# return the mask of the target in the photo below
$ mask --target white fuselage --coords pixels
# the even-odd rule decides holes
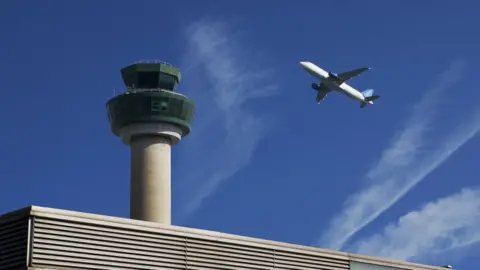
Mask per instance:
[[[334,80],[329,79],[329,73],[321,68],[310,62],[300,62],[303,69],[313,76],[319,79],[323,84],[327,86],[330,90],[339,92],[355,100],[362,102],[366,102],[364,96],[357,90],[346,83],[337,84]]]

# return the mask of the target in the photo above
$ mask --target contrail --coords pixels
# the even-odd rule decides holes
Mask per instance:
[[[424,136],[434,116],[435,108],[443,91],[458,79],[464,66],[463,62],[456,61],[446,71],[441,74],[434,85],[416,105],[403,130],[395,136],[393,142],[383,153],[378,163],[368,172],[367,176],[371,181],[372,185],[357,193],[350,196],[345,203],[342,212],[333,218],[328,229],[323,234],[318,242],[320,246],[332,249],[341,249],[354,234],[366,226],[395,203],[432,171],[441,164],[440,159],[433,161],[428,167],[421,167],[418,157],[425,142]],[[445,159],[460,146],[447,150],[448,154]]]
[[[414,258],[417,260],[425,259],[432,255],[449,250],[449,251],[473,245],[480,237],[480,189],[466,188],[457,193],[427,204],[418,211],[413,211],[401,217],[395,224],[391,224],[385,227],[382,233],[379,233],[367,238],[360,240],[353,245],[352,251],[360,254],[377,256],[406,261]]]
[[[197,88],[197,93],[191,93],[198,96],[197,103],[198,113],[204,113],[208,115],[208,121],[202,123],[201,135],[197,132],[196,136],[202,136],[202,142],[197,142],[198,151],[209,154],[203,156],[205,160],[201,160],[197,163],[198,169],[194,169],[195,181],[201,183],[191,200],[187,204],[185,211],[187,215],[198,209],[204,200],[209,196],[214,193],[221,183],[230,178],[249,163],[259,142],[265,135],[269,127],[267,122],[245,105],[255,99],[276,94],[277,86],[268,82],[272,71],[260,65],[252,57],[248,57],[241,47],[241,42],[237,40],[237,32],[231,32],[225,24],[205,21],[201,21],[190,26],[187,31],[189,50],[187,62],[187,66],[195,66],[195,72],[204,74],[209,83],[208,86],[202,87],[201,83],[204,79],[190,80],[189,84]]]

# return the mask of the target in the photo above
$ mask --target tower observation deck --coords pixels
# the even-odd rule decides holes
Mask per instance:
[[[106,105],[108,117],[112,132],[131,148],[130,212],[130,218],[167,224],[171,225],[171,146],[179,142],[182,138],[190,133],[195,106],[192,100],[174,91],[181,80],[180,70],[164,62],[156,61],[140,61],[122,69],[121,74],[128,91],[109,100]]]

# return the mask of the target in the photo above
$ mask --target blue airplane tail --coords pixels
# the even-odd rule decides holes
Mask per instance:
[[[374,92],[376,92],[372,89],[368,89],[363,91],[360,93],[364,96],[366,103],[363,103],[363,101],[360,105],[360,108],[363,108],[367,103],[372,104],[373,104],[373,101],[381,97],[378,95],[374,95]]]
[[[368,89],[361,92],[361,94],[366,98],[372,97],[375,91],[373,90],[375,89]]]

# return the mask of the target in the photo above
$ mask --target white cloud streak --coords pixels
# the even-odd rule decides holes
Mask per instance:
[[[411,116],[407,119],[405,127],[395,136],[391,144],[382,154],[377,164],[368,172],[367,176],[371,181],[372,185],[352,195],[347,199],[341,212],[331,220],[329,227],[323,234],[318,242],[319,246],[337,250],[342,248],[353,235],[376,219],[380,215],[394,204],[443,162],[464,143],[468,140],[469,136],[465,136],[445,146],[435,157],[424,162],[420,158],[426,149],[425,133],[427,132],[435,114],[435,108],[443,92],[458,79],[464,66],[463,62],[456,61],[447,70],[438,77],[434,85],[414,107]]]
[[[242,42],[239,38],[239,32],[232,32],[225,24],[205,21],[201,21],[190,26],[187,30],[187,40],[189,51],[186,65],[190,67],[187,71],[198,73],[202,72],[205,76],[201,78],[197,75],[197,81],[192,84],[198,93],[192,93],[197,104],[197,114],[205,113],[208,119],[204,122],[196,120],[196,127],[201,126],[196,132],[196,137],[201,136],[203,141],[198,143],[204,145],[204,153],[203,158],[209,161],[202,172],[196,171],[197,178],[201,175],[205,177],[194,181],[202,183],[195,193],[192,200],[188,202],[185,211],[188,214],[198,209],[206,198],[215,192],[221,183],[230,178],[249,163],[259,142],[265,135],[269,127],[264,119],[260,118],[251,108],[245,105],[255,99],[275,95],[278,86],[268,83],[273,71],[260,65],[256,56],[247,55],[246,50],[241,47]],[[201,86],[206,79],[208,85]],[[191,74],[190,78],[196,78]]]
[[[354,252],[366,255],[371,255],[400,260],[404,260],[421,259],[433,254],[463,247],[477,243],[480,238],[480,189],[476,189],[466,188],[457,193],[452,195],[427,204],[417,211],[413,211],[400,218],[396,223],[386,226],[383,232],[357,242],[354,246]]]

